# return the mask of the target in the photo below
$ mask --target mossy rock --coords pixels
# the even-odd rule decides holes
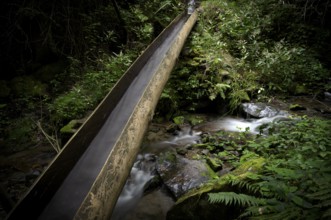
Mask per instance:
[[[167,152],[160,154],[157,160],[156,166],[156,170],[160,177],[161,177],[162,181],[174,198],[178,198],[183,195],[187,192],[194,188],[200,187],[202,185],[209,182],[214,179],[218,178],[217,174],[215,173],[203,159],[190,159],[177,154],[173,151],[174,152]]]
[[[206,159],[207,163],[213,171],[216,171],[214,172],[221,170],[219,169],[223,169],[222,168],[223,163],[222,160],[215,158],[209,157]]]
[[[262,168],[264,166],[265,160],[264,158],[257,158],[245,162],[236,169],[229,173],[224,175],[214,182],[210,182],[204,185],[199,188],[191,190],[179,198],[174,206],[168,211],[167,215],[167,219],[172,220],[189,220],[212,219],[236,219],[240,213],[240,207],[224,205],[223,203],[211,204],[208,200],[208,193],[217,192],[224,192],[233,191],[232,187],[228,183],[228,178],[232,178],[235,177],[239,179],[244,179],[252,172],[259,172]]]
[[[289,107],[289,108],[291,111],[295,111],[306,110],[306,108],[305,107],[298,104],[291,104]]]
[[[82,125],[83,121],[84,120],[71,120],[68,124],[61,128],[60,131],[63,134],[74,134],[81,125]]]
[[[185,117],[183,116],[176,116],[178,117],[174,117],[173,120],[176,125],[180,125],[184,124],[185,120]]]
[[[197,115],[191,115],[187,117],[187,121],[193,126],[200,124],[206,121],[206,117],[205,116]]]

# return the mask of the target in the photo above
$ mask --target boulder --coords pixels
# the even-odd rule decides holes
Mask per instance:
[[[228,182],[228,178],[244,179],[248,176],[250,172],[258,173],[264,165],[266,159],[262,158],[255,158],[242,163],[238,168],[222,176],[216,181],[212,181],[205,184],[197,188],[192,189],[180,197],[172,208],[168,211],[167,216],[167,220],[190,220],[213,219],[228,219],[226,220],[236,219],[240,214],[240,207],[226,205],[221,203],[210,203],[208,193],[222,192],[235,191],[232,187]]]
[[[189,159],[183,157],[179,155],[174,152],[168,151],[160,155],[157,160],[156,169],[161,178],[163,182],[167,187],[175,198],[178,198],[190,190],[198,187],[216,177],[216,175],[204,161]]]
[[[260,118],[269,117],[273,117],[279,115],[283,115],[285,116],[289,114],[285,111],[279,110],[275,108],[264,103],[243,103],[242,106],[242,110],[246,113],[248,117]]]

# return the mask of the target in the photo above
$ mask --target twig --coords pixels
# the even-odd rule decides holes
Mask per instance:
[[[56,152],[59,153],[61,149],[59,144],[57,140],[57,136],[55,133],[56,137],[54,138],[46,133],[42,127],[41,123],[40,122],[39,120],[37,123],[36,123],[38,127],[43,134],[47,140],[51,145]]]

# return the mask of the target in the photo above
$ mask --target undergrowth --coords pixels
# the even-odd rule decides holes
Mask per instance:
[[[326,83],[331,74],[320,58],[321,49],[330,36],[330,32],[326,29],[314,26],[300,19],[301,8],[293,3],[287,2],[282,3],[278,0],[256,1],[241,0],[237,1],[222,1],[210,0],[201,2],[201,11],[199,19],[186,44],[179,63],[170,80],[161,98],[161,106],[163,101],[169,112],[176,114],[176,109],[191,111],[198,111],[203,108],[213,111],[218,107],[226,105],[230,107],[226,111],[235,112],[241,103],[276,95],[312,95],[317,96],[330,88]],[[203,103],[218,103],[215,105],[207,106]]]
[[[257,173],[249,173],[245,179],[241,179],[233,175],[228,175],[226,178],[227,184],[236,189],[234,192],[227,192],[209,193],[209,201],[212,203],[222,203],[226,205],[234,204],[243,207],[244,209],[239,218],[260,219],[329,219],[331,216],[331,191],[330,187],[331,181],[331,138],[330,136],[331,122],[325,120],[303,117],[298,120],[287,122],[283,122],[275,124],[269,128],[269,136],[256,136],[253,140],[247,141],[243,148],[244,149],[239,163],[240,164],[255,157],[262,157],[266,159],[263,169]]]

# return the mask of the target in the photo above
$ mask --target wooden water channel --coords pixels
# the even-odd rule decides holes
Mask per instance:
[[[132,65],[103,100],[77,132],[68,142],[23,198],[18,203],[7,217],[8,220],[17,219],[59,219],[63,220],[70,219],[110,219],[114,207],[129,174],[138,152],[143,138],[159,98],[179,55],[184,43],[197,19],[197,11],[191,15],[181,14],[164,30]]]

